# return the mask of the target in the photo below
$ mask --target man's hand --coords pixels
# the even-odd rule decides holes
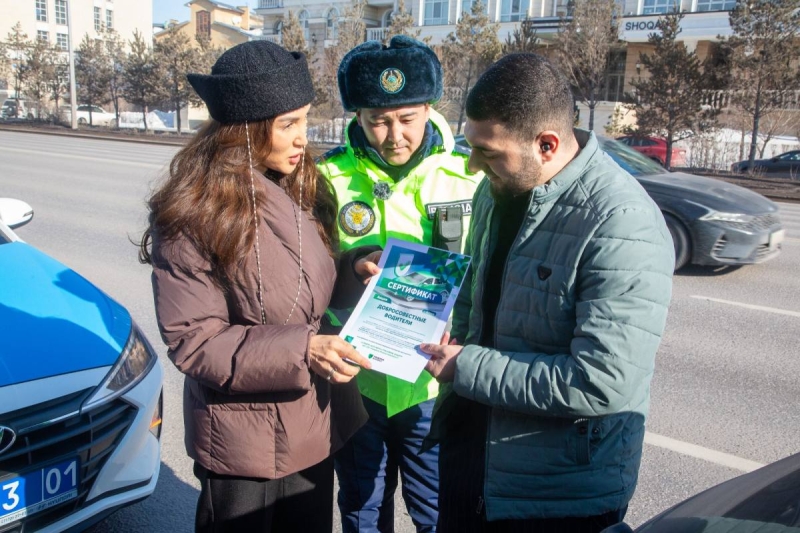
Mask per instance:
[[[420,344],[420,350],[432,356],[424,368],[435,378],[442,383],[454,381],[456,366],[456,359],[462,350],[462,346],[451,343],[447,345],[425,344]],[[454,338],[452,342],[456,342]]]
[[[376,275],[380,273],[380,269],[377,265],[382,253],[382,250],[378,250],[356,260],[353,265],[357,275],[362,278],[364,285],[368,284],[372,276]]]

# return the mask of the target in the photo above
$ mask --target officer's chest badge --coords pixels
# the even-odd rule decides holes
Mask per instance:
[[[364,235],[370,232],[374,226],[375,222],[375,214],[372,208],[368,204],[358,201],[354,201],[346,204],[342,207],[338,216],[339,224],[342,229],[347,235],[355,237]]]
[[[395,94],[401,91],[405,84],[405,77],[401,70],[394,68],[387,68],[380,74],[380,83],[381,87],[386,93]]]

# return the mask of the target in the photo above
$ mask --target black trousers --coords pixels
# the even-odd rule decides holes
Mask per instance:
[[[195,463],[193,471],[201,483],[201,492],[198,503],[195,528],[196,533],[285,533],[331,533],[333,523],[333,459],[329,458],[298,473],[272,480],[218,475]]]

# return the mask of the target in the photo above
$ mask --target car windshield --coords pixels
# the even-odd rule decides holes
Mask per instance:
[[[418,272],[414,272],[407,275],[406,278],[414,282],[419,283],[425,283],[428,279],[423,275]]]
[[[636,151],[619,142],[609,139],[599,139],[601,147],[616,163],[635,177],[667,173],[665,169],[655,162]]]

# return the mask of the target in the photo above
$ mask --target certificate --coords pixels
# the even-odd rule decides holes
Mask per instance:
[[[374,370],[414,383],[421,373],[429,357],[418,349],[420,343],[439,343],[468,268],[470,257],[424,245],[389,239],[379,261],[380,274],[372,277],[363,295],[339,335],[370,361]]]

